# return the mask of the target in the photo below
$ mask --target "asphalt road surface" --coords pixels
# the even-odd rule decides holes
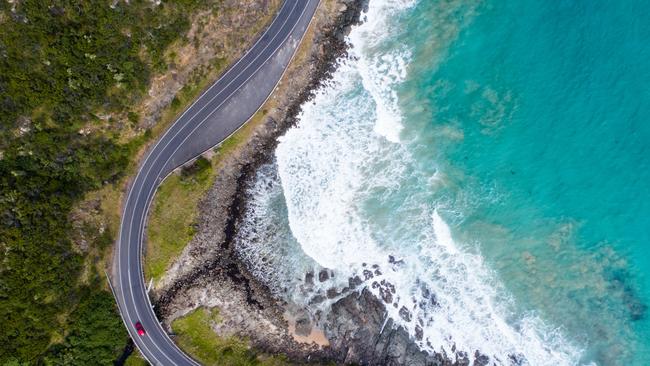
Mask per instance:
[[[148,210],[156,189],[165,177],[178,167],[224,140],[245,123],[267,99],[279,81],[305,33],[320,0],[285,0],[275,19],[249,51],[191,105],[148,152],[128,191],[123,213],[115,257],[113,289],[123,320],[132,339],[144,357],[153,365],[198,365],[198,363],[182,352],[170,338],[157,319],[145,287],[141,257],[143,244],[143,234]],[[143,336],[138,335],[134,325],[140,321],[147,333]]]

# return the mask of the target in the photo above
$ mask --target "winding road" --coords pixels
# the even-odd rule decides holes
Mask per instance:
[[[306,31],[320,0],[285,0],[272,23],[243,57],[234,64],[193,103],[174,123],[148,152],[129,188],[124,206],[114,263],[112,287],[122,318],[131,337],[143,356],[153,365],[198,365],[198,363],[180,350],[170,338],[156,317],[144,283],[142,260],[143,237],[148,210],[157,187],[173,170],[223,141],[252,117],[272,93],[285,71]],[[140,321],[147,333],[143,336],[138,335],[134,324]]]

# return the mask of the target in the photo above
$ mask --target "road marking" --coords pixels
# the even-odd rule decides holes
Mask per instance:
[[[293,9],[295,9],[295,4],[294,6],[284,22],[278,31],[271,40],[268,45],[264,47],[262,51],[260,51],[260,54],[267,50],[273,41],[277,36],[277,34],[281,32],[284,26],[290,17],[293,12]],[[137,316],[139,317],[139,312],[137,308],[137,304],[135,301],[134,294],[132,290],[131,293],[131,299],[133,303],[133,307],[135,311]],[[129,309],[126,303],[124,303],[125,307],[125,312],[131,323],[132,323],[132,319],[131,318]],[[245,69],[236,76],[234,77],[232,81],[227,84],[226,87],[228,86],[238,78],[241,74],[247,70],[248,70],[248,66]],[[130,268],[130,266],[127,268],[129,284],[131,285],[132,279]],[[148,175],[147,173],[146,175],[144,175],[145,179],[143,179],[139,192],[141,192],[141,189],[145,182],[146,182],[146,178]],[[148,155],[147,158],[143,164],[144,165],[145,165],[148,159],[152,156],[153,152],[155,152],[155,146],[151,154]],[[207,101],[206,106],[215,98],[220,95],[223,90],[222,90],[213,98],[208,102]],[[142,344],[149,354],[151,352],[147,346],[143,341]],[[133,189],[129,191],[129,196],[127,199],[127,203],[128,203],[131,197],[132,192],[133,194]],[[127,262],[130,262],[130,251],[127,251]],[[178,133],[182,132],[184,126],[183,125],[173,138],[172,139],[179,134]],[[121,290],[123,297],[123,299],[125,299],[123,287],[121,286],[120,290]],[[191,359],[181,352],[181,354],[187,358],[193,363],[196,363]],[[133,214],[130,221],[131,225],[130,226],[132,230],[133,217],[134,215]],[[194,116],[196,116],[196,114],[201,112],[205,107],[204,105],[204,107],[197,112],[196,112]],[[159,351],[166,357],[164,358],[168,358],[166,354],[164,354],[159,348]],[[259,58],[259,54],[258,54],[253,61],[253,62]],[[134,187],[132,188],[135,188],[137,181],[137,177],[135,182],[134,180]],[[121,270],[121,260],[118,261],[120,262],[118,266]],[[162,334],[166,334],[162,328],[161,326]],[[257,41],[259,42],[264,36],[264,35]],[[274,54],[277,49],[272,52],[272,56]],[[124,235],[121,235],[120,239],[120,243],[122,240],[122,236]],[[193,117],[188,121],[189,124],[193,118]],[[121,230],[121,234],[123,234],[123,227]],[[254,72],[255,74],[259,69],[259,68]],[[217,81],[213,86],[217,84],[219,82]],[[193,105],[197,102],[199,101],[197,99]],[[133,235],[129,235],[129,239]],[[158,348],[156,344],[154,343],[157,349]],[[230,69],[231,70],[235,69],[234,68],[234,67]],[[219,79],[220,80],[224,79],[223,78],[223,77]],[[156,145],[161,141],[163,140],[159,140],[159,141]],[[126,207],[129,205],[125,206],[125,210],[126,212]],[[147,299],[148,301],[148,296],[145,296]],[[179,121],[181,117],[176,121]],[[133,289],[132,285],[131,287],[130,285],[131,289]],[[173,348],[176,348],[175,344]],[[131,229],[129,232],[132,233]],[[278,48],[282,46],[281,44]],[[245,82],[249,81],[247,79]],[[122,281],[119,282],[122,284]],[[241,61],[243,58],[239,60]],[[189,111],[189,109],[185,112]],[[141,242],[141,238],[139,241]],[[118,259],[120,258],[118,255]],[[151,355],[155,358],[155,356]],[[155,360],[159,362],[157,359]],[[170,130],[167,131],[171,131],[171,128]],[[192,131],[190,134],[193,133]],[[300,20],[299,18],[298,21]],[[164,152],[164,147],[163,150]],[[167,164],[166,162],[165,165]],[[136,205],[137,207],[137,202]],[[121,275],[120,278],[121,280]],[[137,341],[136,344],[138,343]]]
[[[181,114],[163,134],[161,138],[155,143],[152,149],[148,152],[146,157],[141,166],[144,166],[149,157],[154,151],[158,145],[173,129],[185,115],[187,113],[193,108],[195,104],[199,102],[203,97],[206,94],[222,80],[228,76],[239,64],[243,60],[250,54],[257,45],[270,30],[278,19],[288,1],[285,0],[282,6],[278,12],[278,16],[276,16],[271,24],[244,55],[225,71],[223,75],[212,84]]]
[[[162,166],[163,169],[185,141],[217,110],[234,94],[242,88],[264,65],[269,59],[273,57],[278,49],[284,46],[284,44],[294,30],[305,11],[306,7],[305,7],[287,35],[255,71],[231,93],[211,112],[187,135]],[[221,90],[220,90],[218,94],[211,99],[209,103],[218,96],[230,85],[249,68],[252,63],[257,60],[260,56],[272,43],[287,23],[298,3],[296,2],[277,33],[273,37],[267,46],[256,56],[254,60]],[[154,161],[148,169],[138,190],[137,198],[140,195],[151,170],[164,150],[174,138],[183,131],[183,126],[170,140],[161,150],[154,159]],[[147,207],[145,210],[145,215],[141,216],[139,230],[143,231],[143,223],[148,213],[150,204],[151,188],[150,188],[146,197]],[[131,291],[131,297],[134,305],[134,309],[138,318],[140,318],[140,314],[137,308],[133,291]],[[140,244],[140,250],[138,253],[138,264],[141,264],[141,258],[142,242],[141,237],[137,240]],[[132,237],[133,222],[134,216],[132,214],[129,227],[129,238]],[[154,346],[168,359],[173,362],[158,346],[155,342],[153,342]],[[209,104],[207,104],[194,114],[194,116],[186,123],[190,123],[194,117],[204,109]],[[127,268],[130,283],[132,281],[130,267]],[[130,262],[131,251],[127,251],[127,262]],[[193,363],[195,362],[181,351],[181,354],[187,358]],[[145,294],[142,296],[150,303],[149,297]],[[167,339],[174,348],[177,349],[176,345],[172,343],[170,339]],[[166,335],[166,331],[165,333],[161,326],[162,334]],[[136,207],[138,202],[136,198]],[[152,155],[151,153],[148,158]]]
[[[309,3],[306,3],[300,15],[285,38],[281,42],[262,63],[259,67],[231,93],[211,112],[188,134],[160,168],[164,169],[171,159],[182,145],[197,129],[203,125],[206,120],[212,116],[214,112],[223,106],[236,93],[254,76],[256,76],[260,69],[267,63],[269,59],[275,56],[278,50],[285,45],[288,38],[290,38],[296,27],[300,23]],[[204,92],[197,99],[176,121],[154,146],[143,162],[142,167],[146,165],[149,160],[156,152],[157,147],[172,130],[181,123],[182,118],[201,100],[201,98],[216,86],[221,81],[232,72],[240,62],[244,60],[254,49],[257,44],[262,40],[274,25],[279,18],[277,17],[261,37],[256,42],[250,50],[230,68],[226,72],[223,76],[214,83]],[[195,117],[205,109],[213,100],[219,96],[239,77],[250,67],[250,63],[240,72],[224,87],[200,109],[182,126],[178,130],[166,145],[157,153],[153,163],[142,177],[140,187],[137,188],[138,194],[141,194],[151,170],[162,153],[173,139],[186,129],[184,128],[189,125]],[[118,245],[118,272],[121,294],[122,292],[122,302],[118,301],[118,305],[123,304],[125,309],[126,317],[132,322],[127,304],[125,300],[123,285],[122,272],[121,253],[120,249],[124,232],[123,225],[120,230],[120,237]],[[267,45],[263,48],[253,60],[251,64],[255,62],[268,48],[282,31],[284,26],[294,13],[296,2],[278,31],[274,35]],[[164,330],[159,324],[159,330],[161,330],[165,340],[169,342],[173,350],[177,351],[186,359],[195,364],[197,363],[190,358],[175,345],[169,338]],[[129,203],[138,183],[138,179],[142,175],[138,174],[135,179],[127,197],[127,201],[123,211],[123,220],[126,216],[126,213]],[[134,209],[129,221],[129,236],[127,240],[131,240],[134,218],[138,201],[136,198]],[[144,219],[147,216],[150,206],[151,187],[150,186],[145,202],[146,206]],[[140,246],[138,253],[138,265],[141,266],[142,236],[140,235],[137,242]],[[139,316],[138,306],[135,300],[133,291],[131,291],[132,304],[137,315]],[[132,285],[132,278],[130,264],[127,269],[129,285]],[[302,40],[313,19],[310,20],[300,39]],[[143,218],[141,216],[139,230],[143,233]],[[145,343],[141,343],[151,356],[155,358]],[[131,252],[127,250],[127,265],[130,262]],[[266,99],[267,100],[279,83],[280,78],[269,94]],[[278,14],[280,15],[287,2],[286,0]],[[168,359],[167,355],[162,352],[154,341],[154,345]],[[292,60],[298,47],[297,46],[289,61]],[[149,298],[145,295],[145,300],[151,304]],[[157,187],[157,183],[153,186],[154,192]],[[286,65],[282,73],[282,76],[286,71]],[[160,176],[154,181],[160,181]],[[127,326],[130,334],[132,330]],[[223,140],[213,146],[214,147],[223,141]],[[157,363],[161,361],[156,359]],[[143,282],[137,281],[141,284]],[[153,342],[153,339],[149,339]]]

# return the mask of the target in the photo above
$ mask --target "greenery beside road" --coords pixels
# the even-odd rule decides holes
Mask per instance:
[[[271,356],[260,354],[251,349],[245,340],[234,337],[221,337],[212,330],[211,324],[221,322],[217,309],[198,308],[185,316],[177,319],[172,324],[172,329],[176,335],[175,340],[184,351],[206,366],[215,365],[250,366],[254,365],[267,366],[278,366],[288,364],[283,356]]]
[[[149,365],[145,359],[141,356],[137,350],[133,350],[135,351],[125,360],[124,366],[145,366]]]
[[[173,261],[182,251],[194,234],[196,227],[197,205],[214,180],[213,168],[210,161],[201,157],[190,166],[182,169],[180,174],[174,174],[168,177],[158,189],[153,202],[147,228],[147,247],[145,259],[145,278],[158,280]]]
[[[44,358],[44,363],[48,365],[69,365],[73,364],[84,365],[92,365],[113,364],[116,355],[122,351],[127,334],[120,318],[115,316],[114,305],[114,299],[111,293],[104,291],[99,292],[90,287],[86,287],[81,290],[81,298],[75,309],[70,316],[68,333],[63,343],[57,343],[51,346]]]
[[[109,228],[88,226],[83,228],[87,239],[80,247],[71,241],[72,224],[69,219],[72,209],[89,192],[119,182],[136,152],[151,135],[143,132],[134,138],[122,139],[119,132],[122,125],[135,126],[140,116],[128,109],[142,98],[152,75],[166,70],[165,50],[189,28],[189,16],[204,3],[198,0],[181,0],[154,5],[151,1],[27,1],[0,2],[0,140],[0,318],[2,322],[0,364],[110,365],[124,347],[127,336],[101,273],[91,264],[99,262],[114,239],[115,232]]]

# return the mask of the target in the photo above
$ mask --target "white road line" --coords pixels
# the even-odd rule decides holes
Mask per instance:
[[[222,80],[228,76],[236,67],[243,60],[252,52],[257,45],[270,30],[278,19],[283,10],[285,6],[289,1],[285,0],[276,17],[271,24],[257,40],[249,50],[238,60],[232,66],[227,69],[225,73],[221,76],[203,92],[201,94],[176,120],[163,134],[160,139],[156,142],[151,150],[150,150],[142,164],[143,167],[146,162],[150,154],[155,150],[158,145],[165,137],[169,133],[173,130],[173,126],[174,128],[184,116],[187,113],[193,108],[195,104],[201,100],[201,98],[211,90]]]
[[[182,145],[198,128],[202,126],[205,121],[217,110],[224,104],[230,100],[230,97],[240,90],[253,76],[257,74],[257,73],[265,64],[268,60],[274,56],[276,51],[280,48],[283,47],[287,39],[290,37],[298,23],[297,21],[284,39],[283,39],[281,43],[267,58],[244,82],[240,84],[240,86],[231,93],[207,116],[187,135],[165,162],[162,167],[164,168],[178,150]],[[144,202],[149,202],[149,203],[145,212],[145,215],[141,217],[140,222],[140,230],[143,230],[144,221],[147,216],[151,202],[149,200],[152,193],[153,193],[151,187],[147,195],[147,200]],[[300,15],[298,21],[302,16],[306,8],[304,8]],[[137,315],[140,317],[137,307],[134,307]],[[140,187],[138,195],[141,193],[141,189],[144,185],[143,183],[141,187]],[[166,331],[165,333],[161,326],[162,332],[166,337]],[[154,341],[154,345],[160,350],[160,349]],[[175,346],[170,339],[169,343]],[[290,14],[293,14],[293,9],[295,9],[295,5]],[[160,157],[159,153],[156,159]],[[178,135],[177,133],[172,139]],[[167,355],[163,353],[167,359]],[[149,301],[148,296],[145,296]],[[189,360],[194,361],[188,357]],[[135,299],[133,298],[134,303],[135,303]],[[155,164],[155,159],[153,164],[151,165]],[[142,260],[139,257],[138,260]],[[156,185],[154,188],[158,187]],[[128,255],[130,256],[130,251]],[[133,297],[133,292],[131,296]],[[153,191],[155,192],[155,188]],[[182,355],[186,356],[185,354]]]
[[[165,162],[161,168],[164,168],[181,146],[189,137],[193,133],[217,110],[235,93],[241,89],[250,79],[254,75],[259,71],[270,58],[274,56],[276,51],[284,45],[284,43],[294,30],[300,19],[304,13],[304,7],[297,21],[291,29],[286,37],[282,41],[279,46],[275,48],[269,56],[244,82],[239,85],[237,89],[228,95],[222,103],[221,103],[189,133]],[[136,197],[140,195],[146,179],[154,165],[156,161],[164,150],[175,137],[183,131],[182,127],[181,130],[176,133],[157,155],[144,176],[144,181],[140,186]],[[218,96],[230,85],[249,68],[250,64],[231,81],[214,97],[210,101],[214,100]],[[270,45],[280,32],[291,16],[298,2],[296,2],[281,27],[279,32],[275,34],[269,44]],[[140,315],[137,306],[135,306],[135,299],[133,291],[131,291],[131,297],[134,305],[134,309],[138,318],[140,318]],[[129,239],[132,235],[134,214],[131,217],[129,228]],[[142,230],[142,222],[148,213],[150,201],[145,211],[145,215],[141,217],[140,230]],[[157,349],[168,359],[173,362],[158,346],[155,342],[153,342]],[[269,47],[267,46],[259,53],[251,63],[251,64],[259,58],[261,54]],[[190,121],[210,103],[209,101],[204,107],[194,114]],[[132,280],[130,266],[128,269],[129,279],[130,283]],[[146,202],[148,202],[151,194],[151,189],[149,189]],[[140,264],[142,246],[139,252],[138,260]],[[127,254],[127,262],[130,262],[130,250]],[[164,335],[167,335],[161,325],[160,329]],[[144,295],[149,303],[150,303],[148,296]],[[194,362],[189,356],[188,359]],[[183,352],[182,354],[187,357]]]
[[[180,128],[167,142],[163,148],[159,151],[154,159],[154,163],[147,170],[144,176],[146,178],[153,167],[156,161],[164,150],[173,140],[177,136],[182,132],[184,127],[188,126],[191,121],[201,112],[215,99],[221,95],[224,91],[227,88],[252,65],[252,63],[256,61],[264,51],[266,51],[279,32],[277,32],[271,40],[245,68],[240,72],[214,96],[202,107],[187,121],[185,125]],[[143,168],[151,156],[154,152],[157,146],[165,137],[164,135],[154,147],[149,155],[142,165]],[[287,17],[280,28],[281,31],[290,17]],[[275,49],[271,55],[264,62],[268,61],[269,58],[272,57],[274,52],[282,46],[282,45]],[[288,15],[290,16],[295,8],[296,2]],[[253,74],[257,72],[264,64],[264,63],[254,71]],[[191,134],[197,129],[195,128],[189,133]],[[241,88],[241,84],[240,86],[235,92]],[[206,120],[204,119],[200,124]],[[138,195],[141,193],[139,190]],[[179,119],[183,117],[179,117]]]
[[[296,22],[285,38],[282,41],[271,53],[256,70],[252,72],[250,76],[233,91],[196,126],[192,130],[183,140],[165,162],[162,166],[163,170],[171,159],[185,142],[198,128],[202,126],[207,119],[211,117],[213,113],[230,100],[230,98],[242,88],[252,77],[256,75],[261,68],[266,64],[270,58],[274,57],[278,49],[284,46],[286,41],[292,34],[297,26],[301,21],[308,4],[306,4]],[[173,129],[192,108],[200,99],[229,74],[249,54],[268,32],[278,19],[278,16],[265,32],[257,41],[251,49],[240,59],[219,79],[214,83],[204,92],[201,95],[176,121],[154,146],[143,162],[142,166],[144,167],[150,158],[154,155],[155,151],[160,143]],[[188,124],[201,112],[230,85],[249,68],[251,64],[255,62],[268,48],[268,47],[282,30],[288,19],[290,19],[297,3],[297,1],[278,31],[269,42],[269,44],[263,48],[254,59],[225,86],[198,111],[185,123]],[[161,150],[154,159],[154,163],[149,168],[143,178],[139,188],[137,188],[138,194],[141,194],[150,172],[157,159],[159,159],[161,154],[173,139],[183,131],[185,126],[181,126],[177,132],[174,135]],[[149,200],[152,193],[152,187],[149,187],[149,189],[146,202],[148,202],[144,217],[140,217],[140,224],[139,228],[143,233],[143,221],[147,216],[151,203]],[[165,337],[176,350],[180,351],[180,354],[194,364],[198,364],[181,351],[177,347],[169,338],[163,328],[158,324],[159,328]],[[133,227],[134,215],[131,215],[129,222],[129,236],[128,240],[130,240]],[[129,192],[124,210],[125,213],[132,195],[135,191],[132,188]],[[140,245],[140,250],[138,254],[139,265],[141,265],[142,240],[141,236],[138,241]],[[139,313],[136,304],[133,291],[131,291],[131,297],[136,313],[139,317]],[[120,245],[118,245],[118,270],[122,268],[120,257]],[[132,322],[127,305],[124,301],[124,305],[126,316]],[[130,265],[127,269],[129,284],[133,281],[130,269]],[[120,274],[120,279],[122,299],[125,299],[122,279]],[[168,359],[167,355],[162,352],[152,338],[151,340],[161,353]],[[120,230],[120,242],[122,242],[122,238],[124,231],[123,225]],[[133,188],[137,185],[140,175],[138,175],[134,181]],[[151,353],[144,341],[142,344],[147,351],[155,358]],[[272,92],[280,81],[279,79],[269,95],[266,99],[267,101]],[[130,250],[127,253],[127,262],[130,262]],[[143,294],[150,306],[151,304],[149,299],[146,294]],[[290,60],[293,59],[298,47],[297,45]],[[287,2],[285,1],[279,13],[280,15]],[[154,192],[158,185],[156,183],[153,187]],[[311,18],[307,28],[310,26],[312,20]],[[303,33],[301,40],[303,39],[305,34]],[[137,201],[136,199],[135,207],[137,207]],[[132,333],[129,326],[129,333]],[[133,212],[138,211],[135,208]],[[286,67],[282,74],[286,71]],[[160,362],[157,358],[156,362]],[[166,175],[167,177],[171,172]],[[237,130],[242,127],[240,126]]]
[[[127,322],[122,315],[124,312],[120,310],[121,308],[119,300],[117,302],[118,309],[120,313],[120,319],[121,317],[123,323],[129,334],[131,336],[129,329],[130,329],[130,325]],[[107,272],[105,270],[105,275],[106,275],[109,286],[113,295],[117,300],[117,295],[115,290],[111,283],[110,277],[109,276]],[[147,356],[143,354],[142,356],[148,361],[146,362],[152,363],[147,357]],[[158,362],[157,358],[156,361]]]
[[[134,306],[134,310],[136,311],[136,315],[139,317],[140,315],[135,304],[136,304],[133,291],[131,291],[131,296]],[[294,6],[292,9],[292,10],[289,15],[283,23],[279,30],[280,32],[290,17],[293,12],[293,9],[295,9],[295,3]],[[226,88],[238,77],[245,71],[248,69],[248,65],[242,72],[238,73],[238,75],[234,77],[232,81],[226,85],[227,86],[223,88]],[[128,307],[125,302],[125,304],[126,314],[132,324],[132,319],[131,319]],[[130,265],[128,269],[127,267],[129,283],[132,279],[130,268],[131,270]],[[156,345],[156,348],[166,357],[164,358],[168,358],[167,355],[162,352],[157,346],[154,341],[154,345]],[[127,262],[130,262],[130,252],[127,252]],[[129,197],[127,199],[127,204],[130,199],[130,197],[133,192],[132,189],[129,193]],[[121,287],[120,289],[122,293],[123,296],[123,300],[125,298],[123,288]],[[133,215],[132,215],[130,224],[130,226],[132,230]],[[215,98],[221,94],[221,90],[215,97],[211,98],[211,101]],[[276,34],[269,43],[269,44],[272,43],[275,38],[276,38],[277,34]],[[195,117],[196,115],[196,114],[201,112],[205,107],[204,105],[204,107],[199,110],[199,111],[195,113]],[[143,341],[143,345],[150,353],[150,351],[144,342]],[[166,335],[166,333],[162,327],[159,328],[163,331],[161,332]],[[283,44],[277,48],[273,51],[272,55],[274,54],[277,49],[283,45]],[[192,359],[188,357],[188,358],[192,363],[196,363]],[[259,53],[266,51],[267,47],[266,47]],[[253,61],[253,62],[259,58],[259,54]],[[180,131],[176,133],[172,139],[176,136],[177,136]],[[146,179],[144,179],[143,184],[140,186],[143,186],[146,181]],[[157,145],[163,140],[159,140],[159,141],[156,145]],[[253,72],[256,73],[259,69],[259,68]],[[248,81],[251,78],[248,78],[244,83]],[[295,27],[295,25],[290,32],[291,33]],[[257,41],[259,42],[262,38],[264,35]],[[193,133],[196,129],[196,127],[191,133],[189,134]],[[147,159],[151,157],[151,153],[147,158]],[[210,102],[208,102],[207,101],[206,106],[210,103]],[[154,148],[153,150],[152,148],[152,153],[155,149],[155,145]],[[162,166],[164,167],[167,163],[167,162]],[[141,188],[140,187],[139,193],[141,192]],[[147,174],[143,177],[147,178],[145,177],[149,174]],[[218,82],[214,84],[213,85],[213,86],[217,84]],[[231,70],[235,68],[234,67],[230,69]],[[235,92],[239,90],[239,88],[235,91]],[[192,104],[194,105],[196,102],[196,101]],[[188,111],[190,110],[188,109],[184,114]],[[143,165],[146,164],[146,159],[145,162]],[[130,233],[133,231],[129,230]],[[220,81],[223,77],[219,79]],[[130,237],[132,235],[129,235],[129,239]],[[283,7],[284,9],[284,5],[283,3]],[[239,60],[241,61],[243,58]],[[230,94],[234,94],[234,92]],[[182,116],[178,119],[182,118]],[[183,356],[187,356],[183,354]],[[171,128],[170,130],[167,131],[171,131]],[[228,99],[230,97],[229,95]],[[121,267],[121,266],[122,265],[118,266]],[[133,289],[133,287],[130,288]],[[157,360],[156,360],[156,361],[160,362]],[[182,132],[182,127],[181,130]],[[164,147],[163,150],[164,152]],[[126,210],[126,205],[125,208]],[[120,263],[121,265],[121,260]],[[148,296],[147,299],[148,301]]]

